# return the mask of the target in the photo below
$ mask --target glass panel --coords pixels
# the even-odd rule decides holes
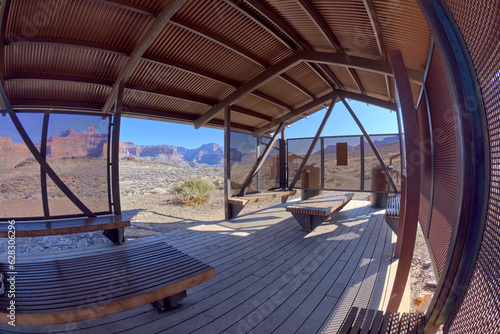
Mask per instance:
[[[257,139],[254,135],[235,132],[231,132],[231,175],[231,195],[236,195],[240,190],[247,176],[257,159]],[[257,183],[254,179],[247,192],[257,192]]]
[[[361,176],[361,154],[360,137],[328,137],[324,139],[325,165],[325,189],[360,190]],[[338,165],[337,147],[347,144],[347,165]]]
[[[312,144],[313,138],[306,139],[292,139],[288,140],[288,183],[291,184],[311,144]],[[313,165],[317,166],[317,168],[321,169],[321,142],[322,141],[318,140],[308,161],[306,167]],[[300,177],[295,186],[297,188],[301,188],[302,184],[300,179]]]
[[[385,163],[389,166],[392,159],[392,167],[389,167],[390,170],[397,187],[400,189],[401,160],[399,156],[400,152],[400,144],[398,135],[377,135],[375,136],[370,136],[374,144],[377,148]],[[377,158],[366,139],[365,139],[365,190],[392,190],[389,185],[385,189],[383,189],[384,180],[379,178],[381,168]],[[373,182],[373,177],[375,177],[375,182]]]
[[[36,217],[43,216],[43,210],[41,198],[40,177],[40,167],[21,138],[9,116],[0,116],[0,218],[11,218]],[[30,138],[39,149],[40,144],[43,114],[25,113],[18,113],[17,115]]]
[[[107,154],[109,117],[102,120],[102,116],[84,115],[51,114],[49,120],[47,147],[47,161],[61,179],[70,189],[89,209],[95,213],[109,212],[109,206],[107,176]],[[69,215],[82,213],[62,192],[52,181],[48,179],[48,196],[50,215]]]
[[[259,190],[264,191],[274,188],[278,188],[280,185],[280,159],[279,144],[279,140],[276,140],[272,150],[270,151],[259,172]],[[262,144],[260,144],[260,153],[263,154],[268,144],[272,139],[267,137],[262,137]]]

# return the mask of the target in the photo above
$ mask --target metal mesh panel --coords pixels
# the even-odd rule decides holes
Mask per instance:
[[[361,174],[361,156],[362,154],[360,142],[360,137],[337,137],[333,138],[324,138],[325,180],[324,184],[326,189],[339,189],[360,190]],[[337,143],[347,143],[348,151],[346,166],[339,166],[337,163]]]
[[[4,117],[0,116],[0,220],[7,218],[22,218],[39,217],[43,216],[43,211],[41,198],[40,177],[40,167],[21,138],[18,132],[14,126],[9,116]],[[43,114],[38,114],[26,113],[17,115],[30,138],[39,148],[41,136]]]
[[[500,326],[500,221],[500,142],[498,138],[500,131],[500,59],[499,55],[500,35],[500,8],[498,0],[471,0],[467,1],[453,0],[444,0],[448,7],[463,37],[472,60],[482,93],[487,122],[490,154],[490,191],[487,215],[482,243],[471,281],[457,313],[449,329],[449,333],[498,333]]]
[[[96,213],[109,212],[107,172],[108,118],[103,119],[99,116],[83,115],[51,114],[49,120],[47,146],[47,160],[49,164],[59,177],[80,200],[92,211]],[[82,213],[62,192],[52,181],[48,180],[47,184],[49,208],[51,216],[78,214]]]
[[[256,137],[250,134],[235,132],[231,132],[231,145],[230,149],[231,155],[231,195],[236,195],[240,190],[248,174],[257,160],[257,142]],[[257,183],[254,178],[248,189],[248,192],[253,192],[257,191]]]
[[[401,169],[401,158],[395,156],[400,154],[400,144],[398,135],[382,136],[370,135],[370,137],[385,163],[389,167],[392,156],[392,167],[390,170],[397,187],[400,189],[401,177],[400,179]],[[365,174],[364,178],[365,186],[365,190],[387,190],[392,191],[392,188],[388,184],[386,189],[376,189],[380,187],[374,184],[372,186],[372,168],[379,165],[379,162],[374,152],[365,138],[364,140],[365,164]]]
[[[437,270],[440,276],[444,267],[455,217],[459,179],[457,167],[458,166],[457,137],[451,100],[443,67],[440,57],[436,49],[434,49],[427,78],[426,85],[431,115],[433,145],[434,153],[434,187],[432,217],[430,225],[429,240],[431,251],[435,261]]]
[[[429,125],[428,112],[425,98],[423,98],[417,110],[421,151],[420,169],[421,175],[421,181],[420,200],[419,215],[420,221],[425,232],[428,233],[429,221],[431,217],[430,205],[432,194],[432,158],[430,129]]]

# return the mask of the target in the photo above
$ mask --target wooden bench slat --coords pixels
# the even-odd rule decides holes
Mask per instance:
[[[353,193],[335,192],[328,192],[326,193],[320,194],[298,203],[287,206],[286,211],[291,213],[296,219],[305,231],[312,231],[317,226],[321,224],[332,212],[340,209],[350,201],[354,195]]]
[[[324,193],[303,201],[299,203],[290,205],[286,209],[287,212],[312,215],[327,216],[344,204],[352,198],[354,194],[353,193],[333,192],[328,193]]]
[[[123,220],[122,216],[118,215],[113,215],[111,216],[100,216],[93,218],[64,219],[58,220],[50,220],[26,222],[16,222],[15,228],[15,233],[16,237],[32,237],[58,235],[80,233],[107,230],[128,227],[130,226],[130,220]],[[8,223],[3,221],[0,225],[0,237],[4,238],[8,237]]]
[[[48,261],[60,271],[49,271],[33,279],[25,276],[32,275],[33,269],[27,274],[20,268],[16,277],[16,290],[20,293],[16,298],[16,325],[24,326],[28,325],[41,326],[75,322],[113,314],[160,300],[181,293],[190,288],[215,277],[215,269],[187,255],[164,243],[160,242],[145,248],[137,247],[136,250],[141,254],[151,254],[150,260],[143,262],[140,256],[128,257],[134,249],[125,249],[121,251],[112,250],[113,260],[107,259],[98,266],[83,271],[76,269],[74,261],[92,262],[89,255],[65,260]],[[4,294],[0,299],[0,313],[6,313],[6,307],[10,302]],[[172,249],[178,253],[178,257],[164,257],[161,255],[171,253]],[[67,263],[71,266],[70,279],[66,276],[65,267]],[[36,269],[43,272],[43,266],[36,262]],[[160,252],[147,253],[152,248],[163,250]],[[5,323],[7,317],[3,316],[0,323]],[[98,257],[106,257],[106,250]],[[25,268],[30,264],[22,263]],[[56,284],[58,278],[62,284]],[[0,270],[6,270],[0,265]]]
[[[228,199],[228,203],[231,204],[240,205],[244,206],[252,203],[264,201],[276,198],[295,195],[298,190],[280,190],[278,191],[272,191],[259,193],[255,194],[251,194],[241,197],[232,197]]]

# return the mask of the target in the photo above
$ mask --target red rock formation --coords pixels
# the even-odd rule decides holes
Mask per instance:
[[[97,133],[92,125],[89,125],[86,131],[80,134],[71,129],[64,130],[56,137],[50,137],[47,141],[47,157],[52,158],[79,157],[92,157],[97,158],[106,156],[106,152],[105,152],[107,140],[107,134],[103,134]]]

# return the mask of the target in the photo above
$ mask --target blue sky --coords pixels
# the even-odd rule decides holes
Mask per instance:
[[[165,144],[190,148],[196,148],[204,144],[213,142],[223,146],[223,130],[202,127],[196,131],[193,125],[189,125],[167,122],[128,118],[122,118],[120,141],[132,141],[138,145],[152,145]],[[355,101],[349,103],[369,134],[383,134],[398,133],[396,113],[388,110],[368,105]],[[99,116],[78,115],[76,121],[73,115],[70,125],[65,116],[55,114],[50,116],[49,129],[49,136],[57,136],[59,132],[66,130],[69,126],[78,133],[85,131],[89,124],[93,124],[98,133],[107,133],[107,121],[103,121]],[[324,136],[353,135],[359,135],[362,133],[342,103],[337,103],[322,134]],[[286,130],[286,138],[302,138],[314,136],[326,112],[326,108],[312,115],[307,119],[305,118],[291,125]],[[40,139],[43,114],[19,114],[19,118],[29,133],[33,141],[37,143]],[[0,136],[11,136],[15,142],[22,142],[13,126],[9,116],[0,117]]]
[[[150,145],[165,144],[190,148],[196,148],[206,143],[213,142],[223,146],[223,130],[208,128],[202,128],[195,130],[193,125],[189,125],[140,119],[122,118],[120,141],[131,141],[138,145]],[[396,113],[388,110],[355,101],[348,102],[369,134],[389,134],[398,132]],[[358,135],[362,134],[354,121],[342,103],[337,103],[322,134],[324,136],[351,135]],[[326,112],[324,109],[291,125],[286,130],[286,138],[301,138],[314,136]]]

